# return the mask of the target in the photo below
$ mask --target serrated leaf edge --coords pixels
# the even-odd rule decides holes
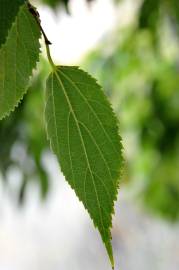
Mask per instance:
[[[40,57],[39,56],[41,52],[41,46],[39,41],[41,37],[41,34],[38,40],[39,50],[38,58],[35,64],[32,68],[31,74],[29,75],[28,80],[29,81],[27,85],[22,94],[22,95],[17,101],[12,109],[7,112],[2,115],[2,117],[0,117],[0,121],[7,117],[13,112],[14,112],[19,105],[22,101],[24,97],[27,93],[28,89],[30,85],[30,81],[33,76],[34,69],[35,71],[37,67],[37,66],[40,61],[39,60]],[[10,29],[8,30],[10,31],[12,28],[16,23],[18,14],[22,11],[20,10],[23,9],[25,4],[24,4],[20,6],[17,16],[15,18],[14,22],[12,24]],[[8,34],[8,35],[6,39],[6,42],[1,46],[0,51],[5,47],[7,42],[9,39],[9,33]],[[33,18],[32,14],[31,15]]]
[[[114,194],[114,198],[112,202],[112,210],[110,214],[110,224],[108,230],[109,228],[110,238],[112,239],[111,231],[112,225],[112,218],[115,213],[114,205],[117,200],[118,191],[121,178],[122,178],[124,165],[124,159],[123,150],[122,139],[120,135],[119,134],[119,121],[115,114],[114,110],[112,106],[104,92],[101,85],[98,83],[96,79],[87,72],[83,70],[78,66],[56,66],[56,69],[60,68],[61,67],[69,67],[73,69],[82,71],[84,73],[91,78],[99,89],[103,94],[104,98],[111,110],[112,115],[115,120],[115,123],[117,130],[119,138],[119,142],[121,147],[119,154],[121,158],[121,162],[119,165],[118,172],[118,176],[115,178],[118,179],[116,185],[116,193]],[[90,213],[86,207],[83,202],[78,196],[74,188],[66,178],[65,174],[60,166],[60,169],[65,179],[68,184],[74,191],[79,201],[82,202],[83,205],[85,209],[88,213],[94,225],[94,227],[98,229],[99,233],[101,233],[100,232],[92,217]],[[58,159],[56,155],[53,150],[51,143],[50,135],[48,133],[48,129],[46,121],[45,122],[46,131],[47,135],[47,139],[49,140],[50,144],[50,148],[55,157]],[[114,268],[114,264],[113,253],[111,257],[107,251],[110,260],[111,262],[112,268]],[[53,73],[56,73],[56,71],[57,70],[52,70],[48,77]],[[103,242],[106,247],[106,243],[102,240]],[[48,104],[45,104],[45,111],[46,109],[46,105]],[[57,163],[60,165],[59,162]]]

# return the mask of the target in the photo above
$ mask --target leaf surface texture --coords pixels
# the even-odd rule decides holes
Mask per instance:
[[[9,29],[11,28],[12,24],[15,20],[15,18],[18,12],[20,7],[25,1],[26,0],[0,0],[0,48],[5,41],[8,34]]]
[[[112,264],[113,266],[113,257],[111,243],[111,236],[110,229],[112,225],[112,215],[114,211],[114,202],[116,199],[120,173],[122,165],[121,143],[118,131],[117,121],[108,101],[100,87],[92,77],[77,67],[68,67],[62,66],[55,69],[49,76],[47,80],[46,93],[46,106],[45,115],[47,126],[47,131],[52,149],[57,156],[63,173],[66,179],[73,189],[88,211],[95,225],[98,229],[105,245]]]
[[[10,31],[7,39],[5,44],[1,47],[0,54],[0,119],[9,114],[17,105],[22,98],[26,91],[28,87],[29,79],[32,74],[32,70],[34,69],[39,58],[40,46],[39,41],[40,35],[40,31],[36,21],[34,17],[30,13],[24,4],[20,9],[17,17]]]

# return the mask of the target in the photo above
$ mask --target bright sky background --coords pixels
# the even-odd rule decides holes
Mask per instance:
[[[87,4],[85,0],[71,0],[70,11],[71,15],[57,11],[56,17],[52,10],[47,7],[43,6],[39,7],[39,11],[43,27],[49,39],[53,44],[51,47],[51,53],[54,59],[58,62],[62,64],[71,64],[79,62],[82,57],[91,49],[95,47],[105,34],[114,28],[116,24],[121,26],[131,19],[131,15],[135,12],[134,4],[133,0],[120,1],[124,3],[122,3],[120,9],[116,8],[112,0],[95,0],[94,3]],[[135,3],[139,1],[135,0]]]

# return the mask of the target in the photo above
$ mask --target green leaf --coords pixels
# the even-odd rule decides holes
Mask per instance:
[[[39,40],[40,36],[40,32],[39,27],[35,19],[29,12],[25,4],[23,7],[21,7],[15,22],[12,27],[9,34],[5,44],[2,47],[0,51],[0,119],[9,114],[18,104],[27,90],[30,77],[32,73],[33,68],[35,68],[39,56],[40,48]]]
[[[25,0],[15,0],[17,1],[11,0],[0,0],[0,48],[5,41],[8,34],[9,29],[11,28],[12,24],[15,20],[15,18],[19,10],[20,6],[24,4]]]
[[[122,163],[122,158],[121,151],[122,147],[118,133],[117,120],[105,96],[100,87],[92,77],[77,67],[68,67],[62,66],[56,68],[49,76],[47,81],[45,118],[46,118],[48,138],[50,139],[51,148],[57,156],[63,173],[71,186],[88,211],[95,225],[98,229],[105,245],[113,267],[113,254],[111,244],[111,236],[110,229],[112,225],[112,215],[114,212],[114,202],[117,196],[117,191]]]

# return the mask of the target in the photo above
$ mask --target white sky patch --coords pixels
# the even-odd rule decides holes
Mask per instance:
[[[55,17],[54,14],[50,9],[44,6],[38,8],[40,15],[43,27],[49,39],[53,43],[51,46],[51,52],[52,56],[58,63],[65,64],[72,64],[77,62],[92,48],[96,45],[103,36],[107,32],[114,28],[116,21],[117,15],[115,7],[111,0],[98,0],[88,5],[85,0],[72,0],[70,7],[70,15],[58,11]]]

